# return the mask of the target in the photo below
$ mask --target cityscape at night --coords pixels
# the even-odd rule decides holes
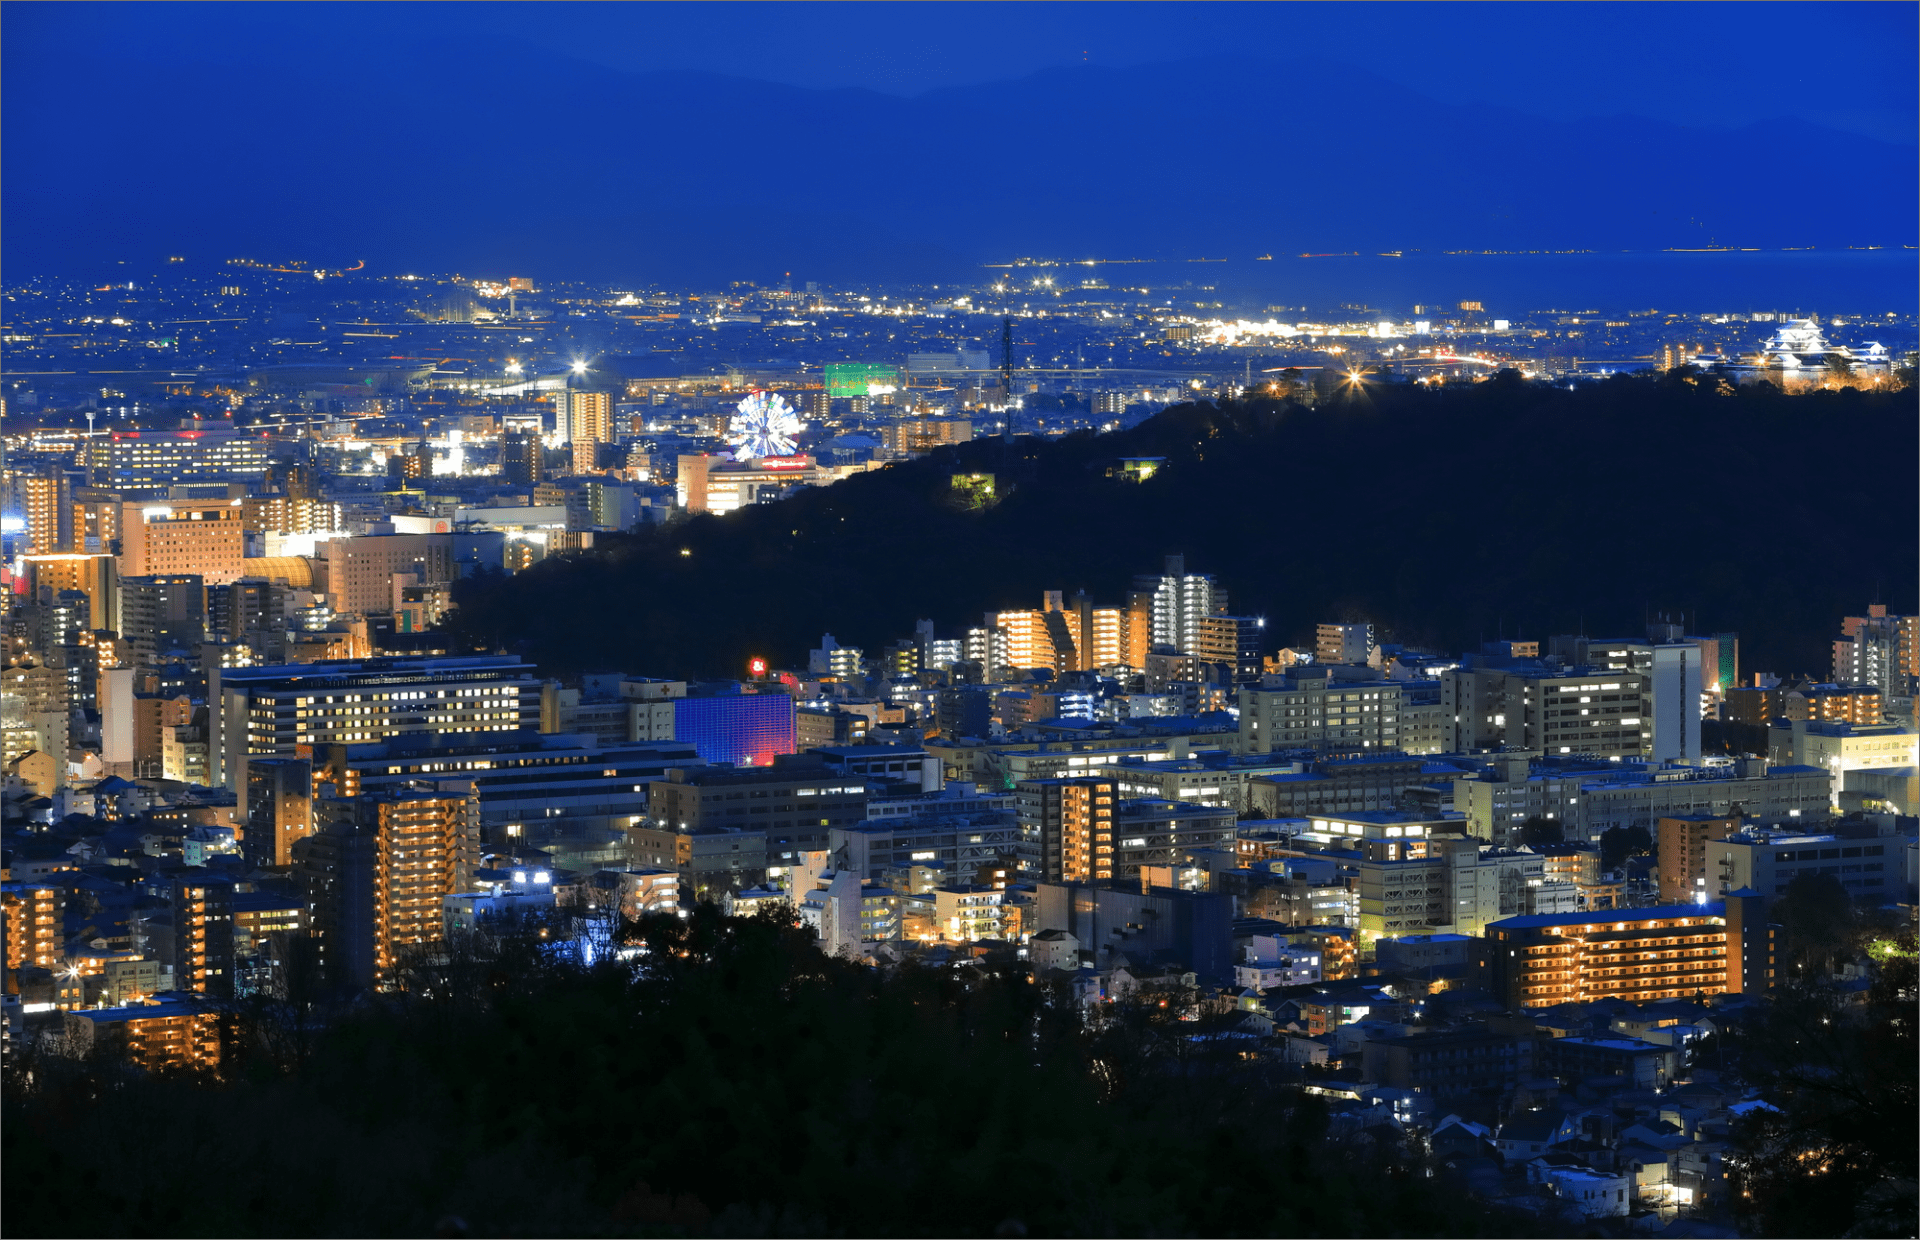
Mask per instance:
[[[1911,1236],[1919,1226],[1920,446],[1914,7],[1871,4],[7,4],[1,55],[0,494],[4,1216],[13,1235],[612,1235]],[[1760,25],[1826,29],[1790,51]]]

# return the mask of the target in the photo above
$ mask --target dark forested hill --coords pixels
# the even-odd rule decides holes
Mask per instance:
[[[1131,577],[1182,551],[1191,571],[1212,572],[1231,590],[1234,611],[1267,615],[1272,647],[1307,640],[1319,620],[1370,618],[1399,640],[1456,650],[1496,636],[1637,635],[1650,612],[1683,613],[1690,631],[1739,631],[1747,669],[1824,673],[1837,619],[1878,599],[1908,612],[1916,605],[1916,423],[1913,393],[1782,395],[1767,387],[1725,396],[1681,379],[1637,376],[1570,391],[1508,379],[1439,390],[1394,385],[1310,408],[1283,402],[1177,406],[1133,430],[1105,436],[969,443],[782,502],[609,540],[603,551],[549,561],[515,577],[465,584],[455,622],[462,638],[519,649],[554,673],[601,668],[656,675],[739,675],[751,655],[792,667],[824,631],[869,650],[910,633],[915,618],[934,618],[945,636],[991,608],[1038,606],[1043,589],[1085,589],[1104,602],[1120,602]],[[949,479],[962,470],[995,473],[999,502],[980,512],[958,502]],[[1138,454],[1168,457],[1167,468],[1142,485],[1109,478],[1110,462]]]

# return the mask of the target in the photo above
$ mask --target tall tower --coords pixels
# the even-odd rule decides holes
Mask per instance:
[[[1133,594],[1138,609],[1147,613],[1149,646],[1167,646],[1184,653],[1194,653],[1201,647],[1204,618],[1226,612],[1228,596],[1211,575],[1187,573],[1183,555],[1167,555],[1162,574],[1142,574],[1134,579]]]
[[[1002,342],[1002,371],[1005,417],[1003,439],[1011,441],[1013,434],[1013,351],[1012,318],[1009,314],[1003,317]]]
[[[597,445],[612,441],[612,398],[609,392],[573,392],[569,394],[568,429],[573,455],[573,473],[586,474],[597,472]]]

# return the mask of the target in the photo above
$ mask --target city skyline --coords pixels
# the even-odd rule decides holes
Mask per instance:
[[[8,1233],[39,1236],[1908,1236],[1914,1233],[1920,972],[1920,322],[1913,4],[205,3],[0,6],[0,1075]]]

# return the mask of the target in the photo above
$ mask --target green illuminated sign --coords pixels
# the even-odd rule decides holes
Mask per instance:
[[[850,363],[835,363],[825,366],[824,371],[827,391],[830,399],[844,399],[874,395],[874,389],[896,390],[903,386],[901,369],[895,365]]]

